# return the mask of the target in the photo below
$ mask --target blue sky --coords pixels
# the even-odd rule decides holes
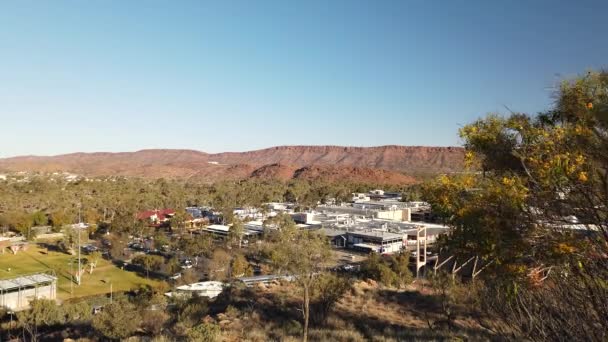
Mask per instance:
[[[608,65],[606,13],[607,1],[220,1],[4,1],[0,2],[0,156],[31,154],[47,155],[80,151],[132,151],[147,148],[188,148],[210,152],[251,150],[277,145],[455,145],[459,144],[458,127],[490,112],[505,112],[505,105],[513,110],[534,113],[550,106],[552,88],[559,79]]]

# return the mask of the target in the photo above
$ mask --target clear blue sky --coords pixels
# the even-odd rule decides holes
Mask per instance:
[[[459,145],[458,127],[488,112],[505,112],[504,105],[516,111],[537,112],[551,104],[551,87],[561,78],[608,65],[607,25],[608,1],[299,1],[133,1],[0,1],[0,156],[31,154],[55,154],[78,151],[130,151],[147,148],[189,148],[211,152],[248,150],[287,144],[324,144],[366,146],[390,144],[413,145]]]

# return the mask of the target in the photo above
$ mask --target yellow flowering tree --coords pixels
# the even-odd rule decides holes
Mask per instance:
[[[460,131],[466,149],[465,158],[469,173],[441,177],[425,185],[424,194],[435,210],[454,229],[443,246],[453,254],[464,257],[476,256],[495,261],[486,274],[486,281],[498,281],[493,284],[510,284],[509,294],[518,298],[516,306],[494,305],[493,310],[516,307],[522,309],[523,297],[530,301],[524,310],[501,311],[503,322],[530,338],[538,336],[577,340],[582,336],[589,340],[608,338],[599,331],[608,331],[608,308],[605,304],[608,297],[608,140],[608,72],[591,72],[581,77],[562,82],[553,108],[536,116],[514,113],[508,116],[490,115],[463,127]],[[536,296],[543,291],[574,300],[578,298],[579,302],[542,301]],[[568,316],[577,326],[558,324],[551,318]],[[517,316],[516,312],[528,312],[536,321]],[[553,270],[549,278],[546,270]],[[503,301],[510,299],[496,295]]]

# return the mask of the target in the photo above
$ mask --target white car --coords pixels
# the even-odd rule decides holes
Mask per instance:
[[[176,280],[182,277],[181,273],[178,273],[174,274],[174,275],[170,277],[170,279],[175,280]]]

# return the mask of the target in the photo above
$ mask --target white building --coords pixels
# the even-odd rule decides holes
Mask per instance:
[[[352,193],[352,196],[351,201],[354,203],[364,202],[368,202],[370,201],[370,197],[366,195],[368,194],[362,193]]]
[[[164,294],[170,297],[175,296],[189,296],[196,295],[204,297],[213,298],[217,297],[223,290],[226,285],[224,283],[217,281],[204,281],[206,282],[201,282],[184,285],[176,287],[174,291],[166,293]]]
[[[53,275],[44,273],[40,273],[27,276],[22,276],[14,278],[0,280],[0,307],[4,307],[16,311],[25,309],[29,307],[29,303],[34,299],[47,299],[56,300],[57,277]]]

